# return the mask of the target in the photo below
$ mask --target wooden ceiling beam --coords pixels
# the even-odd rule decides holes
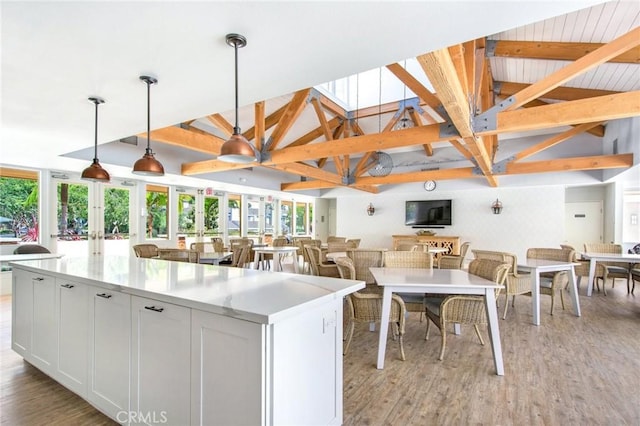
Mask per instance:
[[[462,85],[458,78],[454,63],[447,49],[442,49],[417,57],[418,61],[427,75],[450,118],[463,140],[467,143],[468,150],[474,155],[477,164],[484,174],[491,186],[497,186],[497,182],[492,175],[491,161],[481,139],[476,136],[471,126],[471,113],[468,100],[465,95]]]
[[[311,89],[307,88],[296,92],[287,107],[278,124],[271,135],[270,140],[271,142],[269,148],[271,151],[277,148],[277,147],[286,135],[293,125],[306,105],[307,100]]]
[[[523,41],[499,40],[494,42],[493,56],[498,57],[541,59],[551,60],[574,61],[606,45],[602,43],[560,42],[545,42]],[[608,62],[621,63],[640,64],[640,46],[636,46],[625,52],[608,60]]]
[[[576,126],[569,130],[554,136],[541,142],[529,147],[515,155],[513,161],[519,161],[531,156],[567,140],[577,135],[585,132],[591,128],[601,124],[601,122],[597,122],[595,123],[587,123]]]
[[[321,181],[313,180],[311,181],[281,183],[281,191],[300,191],[304,190],[325,189],[329,189],[339,187],[345,187],[345,185],[341,185],[333,183]],[[365,185],[350,185],[349,188],[371,193],[375,194],[379,193],[379,189],[375,186]]]
[[[181,174],[187,176],[200,174],[220,172],[240,169],[249,168],[255,166],[255,163],[247,164],[238,164],[225,162],[215,159],[201,161],[188,163],[183,163],[181,166]]]
[[[311,178],[333,183],[340,184],[342,183],[341,175],[317,168],[304,163],[289,163],[266,167],[268,168]]]
[[[525,89],[515,94],[511,97],[513,102],[508,105],[505,110],[513,110],[525,104],[530,101],[540,97],[547,92],[569,80],[619,55],[636,46],[640,45],[640,27],[638,27],[589,53],[537,82],[532,84]]]
[[[233,125],[226,120],[221,114],[215,113],[217,114],[206,115],[206,119],[217,128],[223,132],[229,138],[233,133]]]
[[[397,63],[396,63],[385,66],[391,72],[417,96],[431,108],[435,109],[442,105],[442,103],[437,96],[436,96],[430,91],[403,67]],[[377,115],[378,111],[376,110],[373,115]],[[396,104],[396,110],[397,108],[397,102]]]
[[[547,92],[541,97],[547,99],[561,100],[568,101],[621,93],[616,91],[577,88],[571,87],[559,86]],[[530,84],[509,82],[499,81],[494,82],[494,87],[496,90],[496,95],[506,97],[511,96],[531,86]]]
[[[603,137],[604,135],[605,129],[604,125],[598,125],[588,129],[587,132],[597,137]],[[549,103],[537,99],[530,102],[524,105],[523,104],[523,108],[530,108],[534,107],[539,106],[549,105]],[[618,93],[620,92],[615,92]]]
[[[307,144],[315,140],[324,134],[324,130],[322,126],[319,126],[314,129],[296,140],[285,146],[288,147],[293,147]],[[328,121],[328,125],[332,133],[341,123],[341,118],[335,117]]]
[[[498,112],[496,120],[496,129],[478,130],[477,135],[499,134],[505,132],[514,132],[550,128],[568,125],[573,125],[598,121],[604,122],[610,120],[640,116],[640,90],[618,94],[585,99],[530,108]]]
[[[511,162],[506,164],[505,174],[509,175],[518,174],[527,174],[553,172],[559,172],[585,170],[596,170],[616,168],[628,168],[633,166],[633,154],[618,154],[616,155],[608,155],[554,159],[540,161],[526,162]]]
[[[170,126],[160,129],[152,130],[150,135],[152,140],[158,142],[208,154],[217,155],[220,153],[220,148],[225,141],[219,137],[203,132],[196,132],[181,128],[177,126]],[[146,140],[147,134],[142,133],[137,136]]]
[[[287,105],[285,105],[280,108],[267,116],[264,122],[265,131],[276,125],[279,121],[286,108]],[[254,125],[241,134],[249,141],[255,139],[255,134],[256,130]]]
[[[254,108],[255,122],[254,128],[254,132],[255,146],[258,151],[261,151],[265,140],[265,134],[266,130],[265,125],[265,101],[255,102]]]

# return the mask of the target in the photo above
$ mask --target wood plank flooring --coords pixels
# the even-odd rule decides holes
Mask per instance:
[[[554,316],[549,315],[550,302],[548,296],[541,299],[542,326],[531,325],[530,297],[517,297],[515,308],[510,307],[507,319],[500,321],[505,369],[505,377],[495,376],[490,345],[480,346],[472,328],[463,327],[462,335],[448,337],[444,361],[438,361],[440,334],[434,327],[428,342],[424,340],[425,324],[414,314],[408,319],[405,340],[406,361],[400,361],[396,342],[389,341],[384,371],[375,369],[378,333],[369,332],[367,326],[357,327],[349,354],[344,359],[344,425],[463,425],[471,424],[504,425],[640,425],[640,294],[627,296],[625,286],[620,281],[606,296],[597,292],[590,298],[585,296],[585,285],[581,290],[582,318],[572,315],[568,296],[566,312],[557,307]],[[0,297],[1,357],[0,376],[1,396],[0,417],[2,425],[105,425],[114,423],[87,403],[24,361],[10,349],[11,297]]]

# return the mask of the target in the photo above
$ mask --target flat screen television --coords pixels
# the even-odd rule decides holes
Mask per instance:
[[[452,225],[452,204],[451,200],[420,200],[418,201],[406,201],[405,212],[405,225],[417,227],[439,226]]]

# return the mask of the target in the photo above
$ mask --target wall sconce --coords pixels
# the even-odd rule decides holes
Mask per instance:
[[[500,214],[503,208],[503,206],[502,202],[499,201],[499,199],[497,199],[492,203],[491,208],[494,214]]]
[[[367,213],[369,216],[373,216],[375,212],[375,209],[371,202],[366,209]]]

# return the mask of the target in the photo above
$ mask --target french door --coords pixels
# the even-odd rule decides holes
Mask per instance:
[[[129,187],[119,182],[104,184],[84,181],[63,176],[54,176],[51,180],[52,191],[56,194],[56,203],[51,204],[48,215],[52,218],[51,229],[56,231],[50,235],[50,245],[55,252],[69,256],[91,256],[107,254],[120,254],[129,253],[132,234],[129,231],[137,229],[131,207],[133,198]]]

